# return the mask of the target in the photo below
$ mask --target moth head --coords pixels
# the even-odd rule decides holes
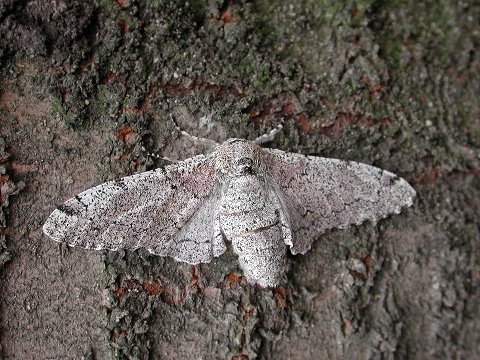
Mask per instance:
[[[265,165],[262,156],[262,150],[258,145],[251,141],[240,139],[229,139],[217,148],[216,165],[217,174],[224,180],[230,179],[235,177],[248,176],[263,176],[265,173]]]

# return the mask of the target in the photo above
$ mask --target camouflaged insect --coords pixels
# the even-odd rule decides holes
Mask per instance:
[[[262,148],[254,142],[240,139],[229,139],[208,155],[201,155],[158,169],[107,182],[79,194],[54,211],[45,223],[43,230],[53,240],[90,249],[130,249],[145,248],[155,255],[168,256],[190,264],[208,263],[226,251],[226,242],[231,242],[247,280],[265,287],[277,285],[287,270],[287,247],[294,254],[305,254],[320,235],[332,228],[343,228],[369,220],[376,221],[393,213],[399,213],[402,207],[411,206],[416,192],[406,181],[390,172],[361,163],[284,152],[279,150]]]

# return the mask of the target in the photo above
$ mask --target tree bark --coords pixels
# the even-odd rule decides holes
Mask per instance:
[[[99,0],[95,2],[63,1],[3,0],[0,4],[0,137],[1,210],[6,219],[0,232],[0,355],[5,359],[142,359],[209,358],[254,359],[411,358],[415,359],[474,358],[480,351],[479,231],[480,63],[480,6],[474,1],[455,2],[351,1],[336,2],[242,1],[169,1]],[[267,289],[249,285],[242,276],[235,254],[227,253],[208,264],[193,266],[148,254],[145,250],[108,252],[62,247],[42,236],[41,226],[51,211],[68,198],[104,181],[165,165],[166,161],[148,155],[151,151],[176,161],[211,150],[207,143],[181,134],[174,124],[193,135],[221,142],[231,137],[253,139],[283,123],[285,129],[267,146],[283,150],[363,162],[395,172],[413,184],[419,196],[411,208],[379,222],[332,231],[318,239],[308,254],[289,257],[290,270],[279,288]]]

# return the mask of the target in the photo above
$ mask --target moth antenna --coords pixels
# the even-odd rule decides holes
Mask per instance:
[[[260,145],[274,140],[276,135],[283,130],[283,119],[282,119],[280,124],[279,124],[273,129],[269,132],[258,137],[253,141],[259,145]]]
[[[177,163],[178,161],[179,160],[174,160],[170,158],[154,153],[148,151],[142,146],[141,150],[148,156],[158,159],[166,161],[172,163]]]
[[[219,144],[213,140],[192,135],[186,131],[181,128],[180,127],[173,118],[172,116],[170,117],[176,129],[180,134],[189,138],[193,141],[199,143],[207,144],[208,147],[212,149],[216,148]]]

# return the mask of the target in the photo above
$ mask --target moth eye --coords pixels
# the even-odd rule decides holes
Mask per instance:
[[[251,158],[247,157],[243,157],[239,159],[235,162],[235,164],[236,166],[251,167],[254,165],[254,161]]]

